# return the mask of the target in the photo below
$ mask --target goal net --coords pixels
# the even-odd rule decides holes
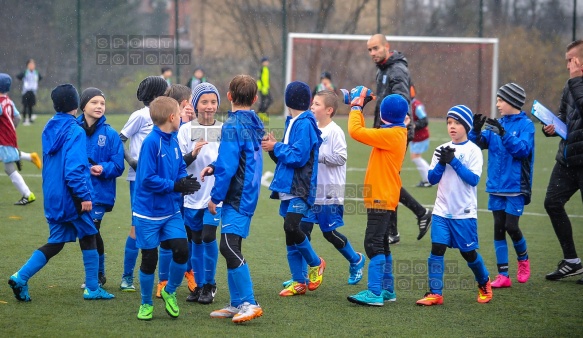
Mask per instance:
[[[498,39],[492,38],[418,37],[404,36],[387,36],[391,50],[397,50],[403,53],[407,59],[412,80],[416,88],[417,98],[425,104],[429,117],[444,117],[450,107],[459,104],[467,105],[473,112],[492,116],[496,116],[496,91],[498,87]],[[321,72],[326,71],[332,75],[332,82],[337,89],[343,88],[350,89],[357,85],[364,85],[376,91],[375,75],[377,70],[367,51],[366,43],[370,36],[366,35],[350,35],[291,33],[288,36],[288,44],[286,70],[286,83],[297,80],[307,82],[313,89],[319,82]],[[348,113],[348,107],[342,107],[338,113],[343,114]],[[367,109],[373,109],[370,104]]]

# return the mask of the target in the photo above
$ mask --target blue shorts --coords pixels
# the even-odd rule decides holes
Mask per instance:
[[[488,202],[488,210],[496,211],[503,210],[507,213],[512,215],[519,216],[523,215],[524,207],[524,195],[510,196],[502,196],[490,194]]]
[[[308,204],[302,199],[298,197],[294,197],[293,199],[281,201],[279,212],[280,216],[285,218],[288,212],[297,213],[306,216],[309,209]]]
[[[132,226],[134,226],[137,224],[135,218],[135,216],[133,216],[133,211],[132,213],[133,207],[133,197],[134,193],[135,181],[129,181],[130,200],[130,212],[132,216],[131,223]]]
[[[471,251],[479,248],[477,228],[477,219],[473,218],[463,219],[450,219],[435,215],[432,215],[431,242],[434,243],[444,244],[451,248],[456,248],[463,252]]]
[[[411,153],[416,154],[420,154],[428,150],[429,146],[429,139],[426,140],[418,142],[410,142],[409,148]]]
[[[135,226],[136,240],[136,246],[140,249],[151,249],[156,248],[161,244],[159,243],[170,239],[187,238],[186,232],[181,215],[179,212],[163,220],[151,220],[138,217],[133,217],[137,222]]]
[[[209,212],[208,208],[200,209],[194,209],[185,207],[183,215],[184,220],[184,224],[188,226],[192,231],[202,231],[204,225],[209,225],[217,227],[219,225],[221,218],[221,208],[216,208],[217,214],[213,215]]]
[[[222,223],[221,228],[221,234],[234,234],[239,236],[245,239],[249,234],[250,224],[251,220],[251,216],[247,216],[240,213],[236,210],[229,204],[223,203],[221,214]]]
[[[4,146],[0,145],[0,162],[9,163],[13,162],[17,162],[20,158],[20,155],[18,149],[10,146]]]
[[[344,225],[343,218],[343,205],[315,205],[310,209],[309,209],[306,216],[301,220],[304,222],[315,223],[319,224],[320,228],[322,232],[329,232],[334,230],[339,227]]]
[[[80,239],[86,236],[97,234],[97,230],[89,213],[83,212],[78,218],[72,221],[60,223],[49,223],[49,237],[47,242],[53,244],[69,242],[75,242],[78,237]]]
[[[92,219],[95,220],[102,220],[106,211],[107,207],[108,206],[102,205],[93,205],[92,209],[90,213]]]

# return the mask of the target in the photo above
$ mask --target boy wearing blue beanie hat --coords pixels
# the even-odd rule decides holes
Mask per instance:
[[[402,184],[400,176],[400,172],[406,151],[407,131],[404,120],[409,108],[406,100],[398,94],[387,95],[380,104],[381,128],[366,128],[362,111],[365,105],[376,98],[370,89],[363,86],[358,86],[350,91],[351,109],[348,122],[348,132],[353,139],[372,147],[365,176],[364,185],[369,190],[364,195],[364,204],[367,209],[367,223],[364,242],[365,250],[370,261],[368,269],[368,282],[367,289],[347,297],[348,301],[361,305],[374,306],[383,306],[385,301],[395,301],[396,297],[392,267],[393,258],[389,248],[389,224],[399,202],[400,191]]]
[[[44,212],[49,228],[49,237],[47,243],[35,251],[27,262],[16,273],[11,276],[8,282],[17,300],[26,302],[31,300],[28,291],[28,280],[45,266],[49,260],[63,249],[65,243],[79,241],[82,252],[86,284],[84,289],[83,298],[89,300],[114,298],[114,296],[103,289],[98,283],[98,272],[99,260],[96,241],[97,229],[90,214],[93,206],[93,188],[91,183],[86,144],[86,134],[74,118],[79,104],[79,96],[77,91],[71,84],[64,84],[53,89],[51,96],[56,113],[47,123],[42,134],[43,155],[44,155],[43,177],[48,178],[43,180]]]
[[[267,151],[276,164],[274,177],[269,188],[272,192],[271,198],[281,200],[279,213],[284,219],[284,227],[287,249],[287,257],[293,281],[290,285],[280,292],[280,296],[291,296],[305,294],[307,290],[314,291],[321,285],[326,264],[324,260],[316,254],[309,240],[300,227],[301,221],[315,202],[317,183],[319,147],[322,142],[316,120],[312,112],[308,110],[311,103],[311,94],[309,86],[305,83],[299,81],[295,81],[287,85],[285,92],[285,103],[290,114],[285,123],[284,136],[282,141],[278,142],[272,134],[267,135],[262,143],[262,148]],[[309,265],[308,277],[302,272],[305,262]]]
[[[10,178],[13,184],[21,194],[21,199],[16,202],[15,205],[26,205],[35,201],[36,197],[30,190],[23,178],[17,170],[21,170],[21,160],[25,160],[33,162],[39,169],[42,167],[41,160],[36,152],[28,153],[18,150],[16,129],[21,119],[20,114],[15,105],[8,95],[11,87],[12,79],[8,74],[0,73],[0,161],[4,163],[4,168],[6,173]]]
[[[447,247],[458,249],[472,271],[478,284],[477,303],[489,303],[492,298],[492,289],[488,271],[480,254],[476,251],[479,247],[477,229],[477,186],[479,182],[482,170],[483,158],[480,148],[468,140],[467,133],[471,130],[473,123],[473,113],[467,106],[457,105],[449,109],[447,116],[447,126],[451,141],[444,144],[436,149],[431,162],[427,178],[432,185],[438,184],[437,196],[433,210],[431,234],[432,246],[431,252],[427,261],[428,267],[428,282],[429,290],[424,297],[416,302],[420,306],[443,305],[443,299],[444,255]]]

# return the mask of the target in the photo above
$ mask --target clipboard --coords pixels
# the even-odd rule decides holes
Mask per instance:
[[[536,100],[534,100],[532,109],[530,113],[545,125],[545,126],[553,124],[555,127],[555,131],[562,139],[566,140],[567,136],[567,128],[564,122],[559,119],[555,114],[540,103]]]

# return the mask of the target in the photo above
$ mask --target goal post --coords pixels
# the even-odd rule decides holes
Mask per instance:
[[[496,116],[496,93],[498,86],[498,63],[499,43],[498,38],[430,37],[408,36],[386,36],[392,50],[397,50],[403,53],[407,59],[412,80],[415,85],[418,98],[425,104],[430,117],[444,117],[450,107],[459,104],[466,104],[473,112]],[[336,88],[344,88],[348,89],[361,84],[376,90],[375,78],[376,68],[367,52],[366,43],[370,35],[315,34],[311,33],[289,33],[286,60],[285,84],[298,80],[308,83],[313,88],[319,81],[321,72],[326,71],[332,74],[332,81]],[[341,115],[349,110],[338,110]]]

